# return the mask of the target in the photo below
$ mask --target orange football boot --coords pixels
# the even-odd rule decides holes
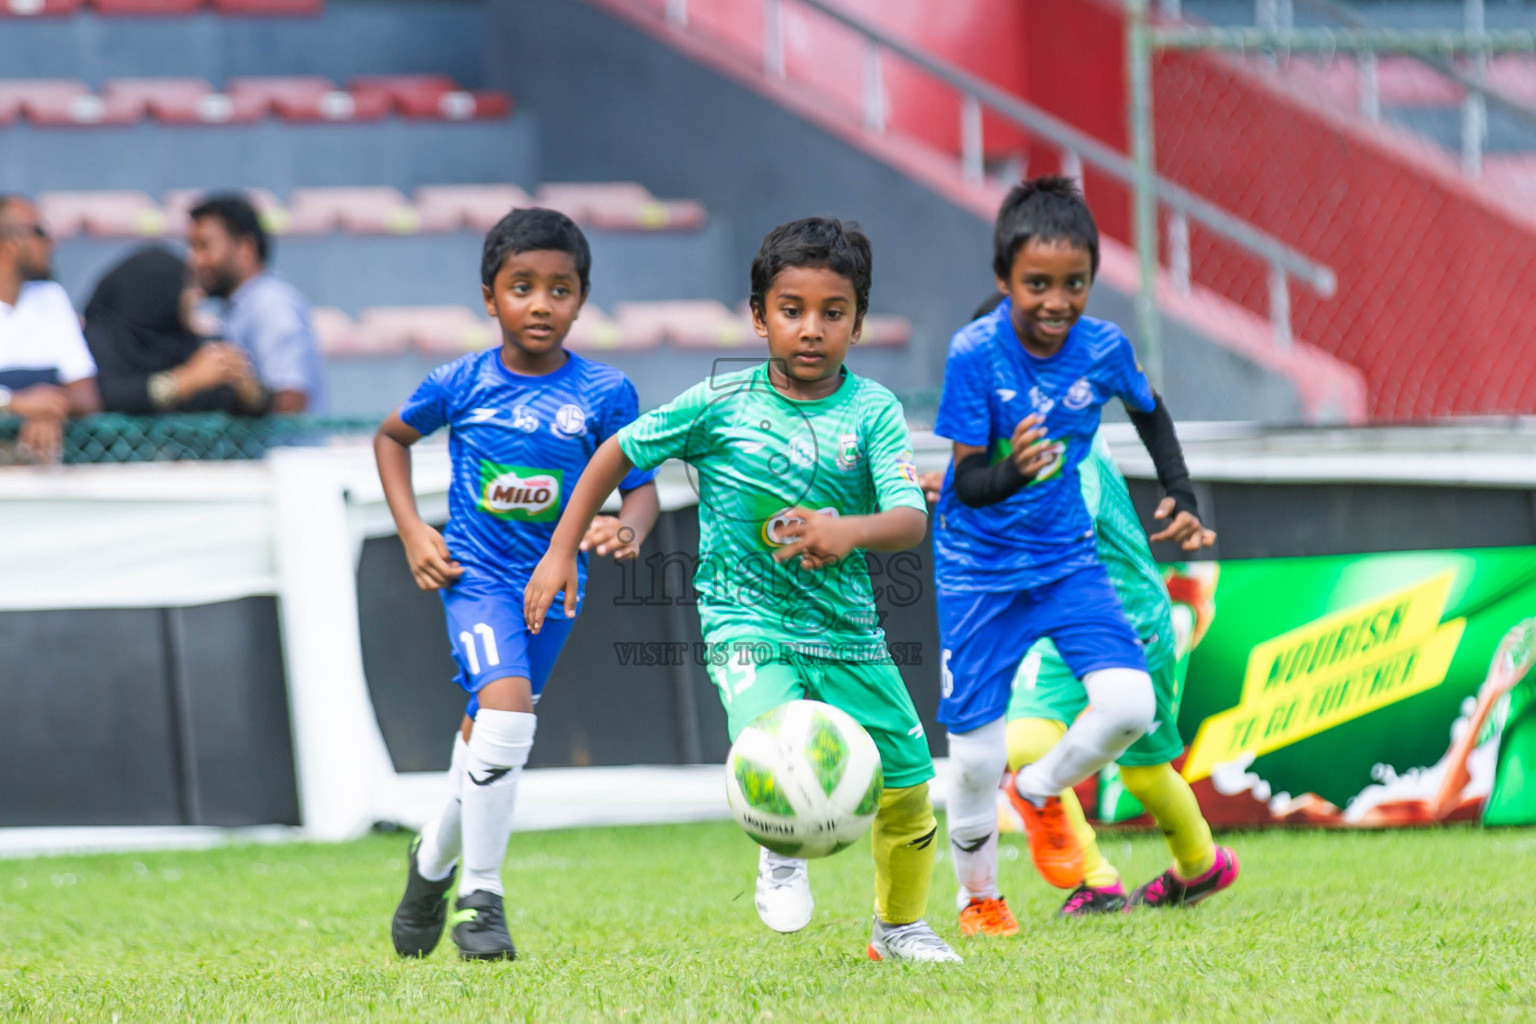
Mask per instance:
[[[971,899],[965,908],[960,911],[959,926],[961,934],[965,936],[985,935],[990,936],[1010,936],[1018,934],[1019,927],[1004,898],[1000,896],[992,899]]]
[[[1037,807],[1029,800],[1019,795],[1015,785],[1009,785],[1007,792],[1011,805],[1024,821],[1033,861],[1040,875],[1054,887],[1070,890],[1078,887],[1082,883],[1085,871],[1083,850],[1066,817],[1060,796],[1051,796],[1042,807]]]

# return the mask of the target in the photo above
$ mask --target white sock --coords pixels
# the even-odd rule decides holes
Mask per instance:
[[[451,873],[460,855],[462,798],[461,791],[467,754],[467,745],[460,730],[456,729],[448,778],[447,800],[438,817],[422,829],[422,841],[417,854],[418,871],[424,879],[439,881]]]
[[[950,763],[953,774],[946,815],[952,856],[957,879],[969,898],[997,898],[998,787],[1007,763],[1006,724],[1003,719],[997,719],[968,733],[948,733]]]
[[[467,750],[462,798],[462,830],[463,864],[457,891],[461,897],[478,890],[503,893],[500,871],[512,827],[518,781],[533,744],[537,720],[534,714],[480,709]]]
[[[780,880],[786,878],[794,871],[805,868],[809,862],[805,859],[791,857],[779,854],[764,847],[760,847],[762,864],[768,868],[775,879]]]
[[[1021,769],[1014,780],[1018,793],[1037,804],[1074,786],[1116,759],[1151,726],[1156,714],[1156,705],[1150,676],[1142,671],[1123,668],[1109,668],[1088,673],[1083,680],[1090,702],[1089,708],[1074,722],[1056,745],[1036,762]]]

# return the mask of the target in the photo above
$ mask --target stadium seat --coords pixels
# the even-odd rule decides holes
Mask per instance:
[[[1528,104],[1536,104],[1536,56],[1526,55],[1511,55],[1494,59],[1490,64],[1487,82],[1513,98]]]
[[[83,81],[71,79],[34,79],[30,80],[0,80],[0,124],[9,123],[19,114],[38,124],[55,125],[118,124],[137,120],[143,113],[143,102],[129,97],[103,98],[92,93]]]
[[[383,75],[379,76],[360,76],[351,80],[350,87],[355,96],[382,96],[397,113],[408,118],[459,120],[505,117],[511,113],[511,98],[500,92],[462,90],[453,79],[445,75]]]
[[[858,344],[865,347],[888,348],[904,347],[910,340],[912,331],[910,322],[903,316],[867,314],[864,319]]]
[[[540,205],[559,210],[585,226],[600,230],[685,230],[699,228],[707,218],[703,205],[692,201],[659,201],[640,184],[629,182],[612,183],[562,183],[545,185],[538,190],[537,199]]]
[[[320,307],[312,309],[312,320],[321,351],[328,357],[387,357],[402,354],[408,346],[410,339],[408,331],[392,329],[386,321],[384,329],[369,328],[352,320],[344,311],[329,307]]]
[[[432,306],[428,307],[376,307],[363,310],[359,320],[359,329],[372,336],[372,343],[391,346],[406,344],[425,354],[455,356],[487,347],[494,341],[492,325],[485,315],[461,306]]]
[[[165,233],[167,219],[163,210],[145,193],[133,191],[97,191],[93,192],[47,192],[38,197],[39,210],[53,233],[59,237],[69,237],[83,232],[98,237],[159,237]]]
[[[565,340],[565,347],[580,353],[590,354],[625,350],[634,346],[628,346],[621,325],[593,304],[586,303]]]
[[[215,91],[206,80],[192,78],[170,78],[166,79],[129,79],[107,81],[103,92],[110,93],[120,90],[143,98],[150,116],[167,123],[184,124],[212,124],[249,123],[260,119],[267,114],[270,104],[267,96],[259,94],[245,94],[234,96]]]
[[[650,345],[633,344],[625,347],[653,347],[663,337],[676,347],[691,349],[711,349],[744,346],[759,343],[749,321],[714,299],[620,304],[615,311],[628,341],[631,335],[637,341],[649,341]]]
[[[318,15],[324,11],[324,0],[212,0],[212,7],[220,13],[238,15]]]
[[[195,11],[204,5],[204,0],[91,0],[91,6],[102,14],[113,15],[185,15]]]
[[[513,208],[533,206],[533,200],[523,189],[514,185],[456,185],[452,186],[424,186],[417,189],[414,198],[421,231],[442,232],[462,230],[487,231]]]
[[[296,189],[288,198],[286,231],[296,234],[325,234],[340,228],[359,234],[411,234],[419,229],[419,217],[400,191],[391,187],[331,187]]]
[[[0,17],[15,16],[19,17],[36,16],[64,16],[76,13],[83,4],[83,0],[0,0]]]

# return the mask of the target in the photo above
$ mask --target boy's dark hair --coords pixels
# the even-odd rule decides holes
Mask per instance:
[[[531,251],[548,250],[568,253],[575,263],[582,295],[587,295],[590,287],[591,254],[588,242],[580,228],[566,215],[555,210],[535,207],[512,210],[493,227],[485,238],[481,266],[482,284],[488,288],[494,287],[495,278],[509,255]]]
[[[780,225],[767,234],[751,264],[751,306],[758,315],[764,315],[766,295],[778,275],[786,269],[801,267],[826,268],[848,279],[855,293],[857,318],[862,318],[868,310],[872,273],[872,251],[869,241],[854,222],[843,222],[834,218],[810,217]]]
[[[1033,238],[1044,242],[1065,242],[1088,251],[1094,277],[1099,265],[1099,234],[1092,214],[1080,190],[1072,179],[1062,176],[1044,176],[1015,185],[1002,204],[995,221],[993,269],[996,277],[1007,280],[1018,252]]]
[[[190,212],[190,218],[194,221],[209,217],[218,218],[233,239],[250,238],[254,240],[257,256],[264,266],[268,261],[270,249],[270,239],[257,211],[250,201],[241,195],[230,193],[204,197]]]

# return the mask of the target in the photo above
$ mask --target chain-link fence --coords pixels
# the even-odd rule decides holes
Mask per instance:
[[[365,435],[377,429],[379,418],[349,419],[279,416],[262,419],[238,418],[219,413],[139,417],[105,414],[68,421],[64,430],[62,460],[65,464],[119,463],[196,460],[245,460],[261,458],[271,447],[324,444],[341,437]],[[21,419],[0,417],[0,465],[26,465],[36,461],[18,442]]]
[[[339,418],[276,416],[260,419],[233,417],[220,413],[144,417],[104,414],[71,420],[65,425],[61,462],[67,465],[185,461],[251,460],[260,458],[273,447],[310,446],[361,441],[376,430],[383,416]],[[18,443],[22,421],[15,417],[0,417],[0,467],[35,464],[35,458]],[[936,389],[898,394],[914,429],[927,429],[933,421],[940,395]]]
[[[1256,3],[1202,4],[1132,0],[1132,111],[1146,131],[1141,158],[1167,177],[1331,269],[1338,285],[1325,295],[1157,204],[1155,258],[1166,270],[1164,288],[1204,287],[1276,322],[1275,345],[1306,342],[1358,368],[1366,379],[1369,419],[1404,422],[1457,415],[1532,413],[1536,406],[1536,107],[1536,26],[1487,29],[1478,0],[1466,4],[1467,24],[1455,30],[1379,21],[1404,5],[1353,6],[1331,0],[1260,0]],[[1248,23],[1204,24],[1195,19],[1245,10]]]

